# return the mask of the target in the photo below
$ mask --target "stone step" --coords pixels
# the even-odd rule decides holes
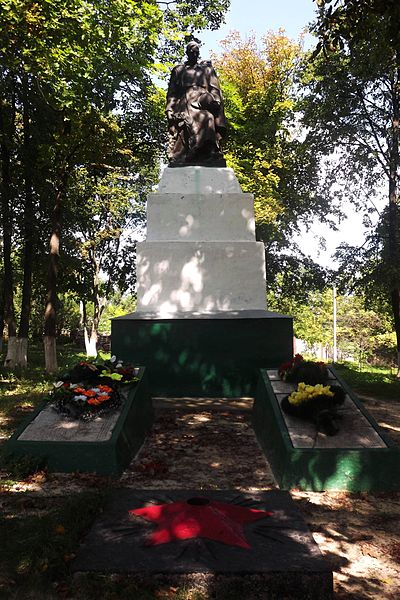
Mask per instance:
[[[157,191],[161,193],[181,193],[191,194],[214,193],[241,193],[241,188],[232,168],[219,168],[196,166],[189,166],[187,167],[165,168],[161,176]]]
[[[161,241],[165,240],[180,241],[255,241],[255,226],[253,202],[252,194],[237,193],[221,194],[156,193],[148,195],[147,210],[147,241]]]
[[[257,309],[262,310],[266,309],[265,265],[264,244],[259,242],[142,242],[137,244],[137,310],[171,313],[189,311],[207,312]]]

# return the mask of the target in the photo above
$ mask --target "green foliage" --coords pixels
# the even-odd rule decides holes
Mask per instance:
[[[229,5],[228,0],[197,0],[193,3],[158,3],[153,1],[109,0],[54,0],[38,3],[21,0],[5,0],[0,11],[0,72],[1,112],[0,143],[10,157],[10,174],[8,205],[12,218],[8,226],[12,231],[15,300],[18,316],[22,296],[21,289],[22,281],[31,281],[23,258],[26,248],[33,259],[32,304],[33,321],[31,328],[37,336],[42,334],[38,316],[47,302],[47,313],[58,313],[58,332],[64,328],[65,318],[60,310],[71,293],[95,303],[113,292],[113,286],[124,289],[135,282],[125,276],[132,271],[135,231],[144,223],[143,203],[146,192],[156,180],[165,142],[164,92],[156,88],[151,79],[182,53],[185,38],[201,28],[218,28]],[[47,239],[53,239],[52,256],[56,256],[47,285]],[[113,284],[108,287],[98,280],[95,270],[116,275]],[[132,231],[131,239],[122,238],[122,231]],[[6,167],[0,163],[1,177]],[[95,228],[91,220],[103,226]],[[161,69],[159,62],[161,56],[164,64]],[[76,324],[76,311],[72,317]]]
[[[97,0],[92,2],[56,0],[40,3],[32,3],[21,0],[6,0],[2,4],[0,28],[3,33],[0,55],[10,70],[18,71],[22,68],[36,79],[42,90],[53,106],[64,109],[79,106],[89,106],[93,101],[98,107],[111,100],[118,84],[130,72],[132,80],[140,80],[143,76],[142,69],[150,64],[157,44],[157,37],[162,27],[162,13],[158,6],[152,2],[133,3],[126,0],[111,1]]]
[[[400,362],[400,211],[399,188],[400,164],[399,142],[400,134],[400,37],[398,25],[400,14],[399,3],[376,0],[340,0],[334,4],[329,1],[319,0],[320,10],[313,29],[319,36],[319,44],[308,65],[306,76],[309,93],[304,102],[304,123],[309,129],[309,137],[328,155],[336,151],[341,177],[345,182],[349,197],[364,211],[365,223],[371,225],[371,233],[362,249],[348,247],[340,248],[341,274],[345,275],[351,263],[353,270],[353,283],[355,267],[359,267],[356,284],[373,298],[385,294],[392,313]],[[388,207],[379,216],[376,228],[369,216],[375,211],[374,197],[382,194],[383,181],[387,186]]]
[[[133,312],[136,310],[136,297],[130,294],[123,295],[118,291],[105,306],[104,310],[102,313],[99,325],[99,331],[105,333],[110,333],[111,326],[110,319]]]
[[[346,356],[359,363],[391,365],[395,363],[396,351],[395,336],[392,330],[392,323],[387,313],[378,312],[366,307],[367,303],[365,298],[353,295],[338,295],[337,300],[337,347],[340,356]],[[310,349],[317,346],[322,345],[332,352],[333,344],[333,288],[326,288],[322,291],[315,290],[309,290],[306,297],[300,295],[297,299],[288,293],[279,294],[279,287],[268,293],[268,305],[270,309],[285,313],[294,317],[294,336],[305,342]],[[277,276],[277,282],[282,281],[283,275]]]
[[[221,42],[223,52],[214,59],[221,81],[230,127],[225,145],[225,153],[229,165],[233,167],[244,191],[254,193],[258,237],[268,244],[290,245],[290,238],[302,222],[307,225],[314,215],[326,220],[331,209],[326,197],[318,193],[318,167],[319,157],[310,146],[304,143],[296,126],[298,119],[296,95],[296,83],[302,51],[299,45],[290,41],[281,30],[278,34],[268,32],[258,45],[254,35],[243,41],[237,31]]]
[[[270,301],[275,306],[279,303],[282,311],[290,315],[294,306],[308,302],[310,295],[325,288],[329,280],[329,273],[319,265],[315,263],[308,257],[304,255],[297,249],[296,255],[283,253],[272,253],[268,255],[267,276],[267,282],[268,296]]]
[[[353,45],[364,42],[371,34],[377,34],[376,29],[371,31],[371,22],[383,29],[382,50],[386,39],[391,48],[400,48],[400,37],[398,25],[400,21],[400,7],[397,0],[334,0],[315,0],[319,10],[319,17],[313,29],[320,39],[316,52],[323,50],[325,54],[343,49],[346,43]]]

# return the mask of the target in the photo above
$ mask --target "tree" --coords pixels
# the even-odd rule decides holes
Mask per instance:
[[[16,327],[13,292],[12,245],[13,220],[12,215],[13,202],[12,159],[14,141],[15,115],[15,99],[12,91],[14,86],[12,77],[8,76],[7,81],[10,93],[4,92],[6,86],[2,86],[0,105],[0,142],[1,164],[1,203],[3,250],[3,281],[2,306],[5,323],[7,327],[10,341],[8,354],[6,358],[6,364],[13,366],[12,353],[12,347],[15,347]]]
[[[343,357],[351,357],[361,363],[366,361],[376,363],[391,364],[394,356],[394,349],[390,334],[391,323],[387,314],[366,307],[366,297],[353,294],[342,294],[337,296],[337,343],[339,354]],[[281,312],[288,312],[293,316],[294,333],[297,338],[305,342],[312,352],[319,346],[325,347],[332,357],[333,351],[333,292],[332,287],[326,287],[321,290],[310,286],[307,291],[307,297],[300,295],[294,299],[287,294],[279,295],[280,289],[270,290],[268,297],[270,307]],[[282,280],[282,274],[276,280]]]
[[[286,271],[295,277],[283,277],[286,293],[296,295],[305,285],[299,285],[299,279],[304,276],[303,284],[313,278],[323,287],[326,278],[321,274],[321,269],[300,251],[293,242],[293,237],[303,223],[307,228],[314,217],[329,223],[331,215],[338,212],[330,200],[329,189],[322,186],[319,165],[319,149],[303,141],[304,136],[298,126],[299,119],[298,90],[297,82],[302,54],[300,44],[290,41],[282,31],[276,33],[269,32],[261,40],[259,45],[253,35],[243,40],[237,31],[221,42],[222,53],[214,58],[222,86],[229,129],[224,151],[229,165],[233,167],[243,190],[254,194],[257,238],[263,241],[266,249],[267,287],[272,291],[281,284],[278,275]]]
[[[97,168],[92,168],[90,173],[87,168],[81,168],[74,173],[74,182],[70,185],[68,207],[75,217],[70,219],[75,223],[72,237],[68,241],[68,255],[75,260],[79,275],[69,285],[70,289],[75,289],[77,298],[82,304],[86,348],[88,355],[97,356],[97,341],[100,320],[107,301],[117,290],[124,292],[133,287],[135,281],[133,264],[135,243],[132,237],[138,220],[142,219],[143,205],[132,197],[133,186],[131,176],[121,168],[115,167],[106,171],[103,166],[102,172]],[[88,302],[92,308],[92,314],[90,318],[90,331],[88,331]]]
[[[336,148],[340,159],[340,167],[349,187],[360,192],[372,204],[365,207],[366,213],[374,210],[373,201],[383,180],[387,182],[387,208],[380,217],[378,227],[366,243],[368,252],[374,255],[374,259],[365,264],[359,282],[366,282],[366,273],[374,273],[374,282],[380,290],[385,289],[390,302],[395,332],[397,337],[398,373],[400,378],[400,255],[399,180],[400,166],[399,143],[400,111],[400,35],[398,25],[400,17],[399,3],[391,0],[383,2],[379,0],[337,0],[334,4],[329,0],[319,0],[319,14],[313,29],[321,39],[314,55],[308,74],[309,95],[306,100],[305,125],[310,128],[309,137],[329,154]],[[348,263],[351,256],[354,262],[355,253],[352,249],[344,260]],[[344,258],[344,248],[341,253]]]
[[[25,337],[29,323],[29,306],[34,235],[29,216],[38,206],[47,208],[48,219],[43,224],[42,230],[49,230],[49,252],[44,333],[46,368],[51,372],[57,368],[55,345],[59,262],[64,213],[69,185],[75,169],[89,161],[95,147],[94,132],[101,131],[103,119],[118,109],[123,110],[128,95],[132,112],[143,113],[146,109],[146,101],[155,91],[150,77],[157,69],[157,58],[164,57],[175,60],[179,43],[198,29],[218,27],[229,4],[228,0],[196,0],[189,5],[182,3],[145,1],[138,3],[127,0],[92,0],[88,2],[56,0],[35,4],[24,0],[4,0],[0,14],[0,29],[2,33],[0,48],[2,101],[0,126],[2,202],[5,295],[3,301],[9,339],[15,337],[15,318],[13,306],[13,278],[11,261],[12,239],[11,215],[17,200],[22,200],[20,218],[25,219],[24,234],[24,296],[21,313],[20,332]],[[24,191],[13,189],[10,174],[12,160],[16,164],[18,138],[25,151],[20,153],[23,165]],[[33,155],[37,156],[38,165],[46,174],[46,186],[40,183],[35,189]],[[39,122],[45,135],[33,153],[34,136],[31,131]],[[136,157],[148,153],[148,145],[136,147]],[[136,139],[146,138],[146,130],[136,131]],[[22,119],[14,118],[18,110]],[[96,161],[102,162],[98,151]]]

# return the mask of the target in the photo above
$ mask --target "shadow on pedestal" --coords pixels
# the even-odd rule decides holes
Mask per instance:
[[[212,396],[235,397],[254,395],[257,381],[257,370],[261,367],[272,368],[293,357],[293,331],[292,318],[277,313],[260,310],[203,314],[182,313],[164,318],[154,314],[135,312],[112,320],[112,353],[122,360],[145,366],[149,377],[150,389],[153,396],[159,395],[175,397],[192,396]]]

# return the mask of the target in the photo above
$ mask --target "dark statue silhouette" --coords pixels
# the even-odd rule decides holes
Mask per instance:
[[[170,137],[169,167],[196,165],[215,167],[225,167],[226,163],[221,150],[220,141],[226,129],[226,123],[223,106],[222,96],[217,76],[210,61],[199,61],[199,45],[192,40],[186,47],[187,61],[174,67],[172,71],[167,94],[167,100],[166,113],[168,121]]]

